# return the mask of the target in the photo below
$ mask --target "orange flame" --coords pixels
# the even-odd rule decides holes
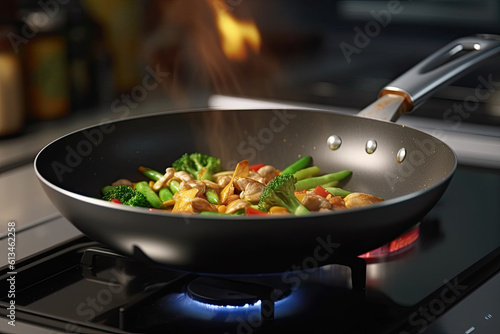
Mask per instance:
[[[229,12],[227,8],[220,4],[220,0],[208,0],[212,6],[215,14],[218,31],[221,39],[221,46],[224,53],[228,59],[239,61],[245,60],[248,55],[248,50],[251,49],[257,53],[259,52],[261,43],[261,37],[259,31],[254,22],[238,20]]]

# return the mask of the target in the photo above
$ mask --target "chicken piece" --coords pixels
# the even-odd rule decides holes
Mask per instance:
[[[180,190],[198,189],[198,194],[204,194],[206,190],[206,186],[204,182],[196,180],[192,180],[190,181],[182,181],[180,184]]]
[[[343,198],[345,199],[344,200],[346,208],[354,208],[361,207],[369,205],[383,201],[383,199],[375,196],[363,193],[352,193]]]
[[[227,186],[231,180],[232,177],[229,175],[224,175],[219,177],[216,179],[218,186],[219,184],[222,188],[223,187]]]
[[[175,172],[174,177],[180,179],[180,181],[184,181],[186,182],[193,181],[194,179],[194,177],[189,173],[185,171],[177,171],[179,172]]]
[[[246,201],[241,199],[237,199],[231,202],[227,205],[225,213],[232,214],[230,213],[234,213],[242,209],[247,209],[245,208],[249,207],[249,203]]]
[[[206,200],[202,198],[196,197],[191,200],[191,205],[193,209],[194,212],[210,211],[211,212],[218,212],[218,210],[216,206],[210,203]]]
[[[329,201],[325,198],[317,194],[313,191],[307,191],[302,201],[302,204],[310,211],[318,211],[321,209],[325,209],[329,210],[333,207],[332,206]]]
[[[240,198],[238,194],[233,194],[231,195],[227,198],[227,199],[226,203],[228,204],[236,200],[239,200]]]
[[[252,179],[261,183],[265,184],[265,177],[264,177],[258,173],[254,171],[249,171],[249,173],[248,178]]]
[[[264,182],[262,183],[266,184],[272,180],[275,176],[279,175],[280,171],[278,170],[274,167],[270,165],[266,165],[262,167],[256,172],[259,174],[264,178]]]
[[[256,204],[259,202],[262,191],[266,186],[262,183],[250,178],[235,178],[235,187],[240,193],[240,198],[249,202],[252,204]]]
[[[328,195],[326,198],[330,203],[332,207],[332,209],[337,210],[347,209],[346,208],[346,206],[344,200],[341,196],[336,196]]]

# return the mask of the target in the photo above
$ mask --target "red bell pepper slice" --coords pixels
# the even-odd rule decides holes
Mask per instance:
[[[111,199],[110,202],[117,203],[117,204],[121,204],[123,203],[119,200],[115,198],[113,199]]]
[[[255,209],[251,207],[247,207],[246,211],[247,215],[252,216],[265,216],[269,215],[267,213],[257,209]]]
[[[250,165],[249,168],[250,171],[252,171],[256,172],[261,168],[266,165],[264,164],[253,164],[255,165]]]
[[[319,195],[325,198],[330,194],[326,189],[319,185],[315,188],[314,193],[317,193],[315,194]]]

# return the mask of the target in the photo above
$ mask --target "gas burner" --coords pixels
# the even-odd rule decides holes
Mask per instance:
[[[217,277],[207,277],[203,276],[195,279],[190,282],[187,287],[187,295],[194,300],[209,305],[227,309],[236,308],[244,308],[252,306],[260,307],[261,315],[263,320],[270,320],[274,319],[274,315],[275,303],[291,294],[291,290],[289,286],[280,281],[275,281],[271,278],[261,277],[257,279],[247,280],[240,278],[233,279]]]
[[[231,308],[232,307],[242,307],[254,305],[264,300],[275,302],[282,299],[290,294],[291,288],[282,284],[269,286],[265,283],[262,284],[254,282],[216,277],[199,277],[189,283],[187,289],[188,296],[195,300],[206,304]]]

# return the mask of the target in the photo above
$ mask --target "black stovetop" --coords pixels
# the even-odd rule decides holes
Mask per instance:
[[[363,259],[354,258],[347,266],[334,264],[301,272],[260,276],[209,278],[197,274],[177,272],[140,263],[113,253],[85,237],[80,237],[16,263],[15,295],[16,321],[19,325],[26,324],[55,333],[224,333],[299,332],[378,333],[417,333],[437,325],[440,319],[452,313],[455,305],[482,286],[500,270],[500,172],[460,166],[446,193],[437,205],[418,226],[420,233],[419,239],[412,245],[396,255],[368,260],[365,268]],[[9,267],[0,270],[1,309],[2,317],[8,316],[9,310]],[[202,299],[196,293],[208,285],[233,302]],[[366,268],[366,289],[357,280],[353,285],[350,278],[364,272]],[[494,310],[490,304],[484,314],[500,318],[500,305]],[[473,320],[462,317],[463,333],[474,327]],[[5,327],[15,334],[19,327]],[[273,313],[270,300],[275,300]]]

